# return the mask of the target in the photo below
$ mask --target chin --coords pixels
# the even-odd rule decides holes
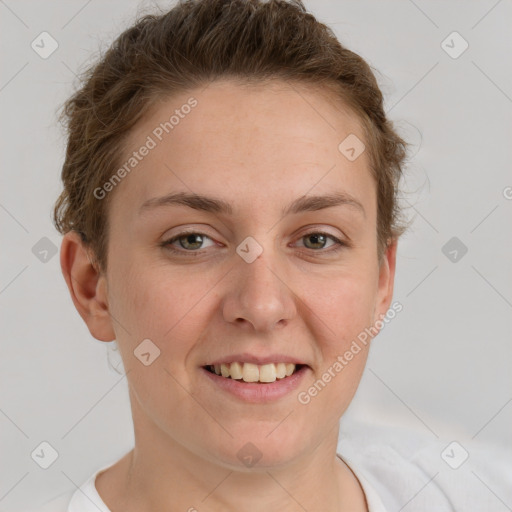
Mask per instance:
[[[255,428],[253,436],[248,430],[242,435],[234,435],[214,451],[208,450],[215,462],[232,471],[262,471],[286,466],[297,458],[308,444],[305,439],[289,435],[285,436],[278,434],[277,430],[269,435],[267,431],[257,433]]]

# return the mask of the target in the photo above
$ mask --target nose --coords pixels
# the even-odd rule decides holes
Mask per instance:
[[[236,324],[245,329],[263,332],[286,326],[297,313],[296,302],[296,297],[292,290],[284,268],[270,255],[270,251],[265,251],[252,262],[248,263],[240,258],[235,269],[230,273],[231,277],[229,287],[222,303],[223,315],[227,322]]]

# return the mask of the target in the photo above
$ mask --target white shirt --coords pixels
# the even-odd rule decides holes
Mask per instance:
[[[431,433],[390,427],[359,425],[357,429],[341,434],[338,453],[358,478],[364,491],[370,512],[502,512],[512,509],[512,455],[510,449],[479,444],[474,440],[453,444],[454,440],[436,439]],[[100,468],[78,489],[73,492],[63,494],[36,511],[38,512],[111,512],[100,497],[95,486],[96,476],[115,463],[113,462]]]

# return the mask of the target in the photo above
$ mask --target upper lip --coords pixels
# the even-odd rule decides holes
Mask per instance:
[[[275,354],[263,356],[258,356],[248,353],[241,353],[220,358],[207,363],[204,365],[216,365],[227,364],[235,362],[244,363],[250,363],[258,365],[261,365],[273,363],[292,363],[297,365],[301,364],[304,365],[308,364],[296,358],[297,357],[283,354]]]

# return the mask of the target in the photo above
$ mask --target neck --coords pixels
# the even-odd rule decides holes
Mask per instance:
[[[231,511],[258,512],[262,510],[278,510],[282,512],[293,512],[319,510],[365,512],[367,507],[362,489],[357,479],[349,468],[336,454],[339,426],[337,425],[319,445],[304,452],[294,460],[278,466],[245,468],[224,464],[206,454],[196,453],[189,447],[179,443],[152,423],[135,422],[135,448],[115,465],[97,477],[96,486],[101,497],[112,512],[147,512],[157,510],[199,512],[221,512]]]

